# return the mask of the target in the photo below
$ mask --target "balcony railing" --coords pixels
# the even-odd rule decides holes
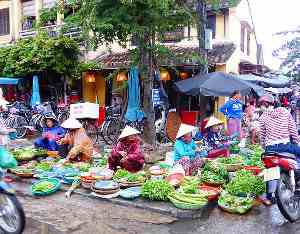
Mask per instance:
[[[57,37],[59,34],[61,29],[63,31],[63,35],[68,36],[73,38],[77,38],[80,36],[81,32],[81,31],[80,27],[75,26],[73,27],[69,27],[65,29],[64,28],[63,29],[64,25],[60,26],[54,25],[50,25],[52,26],[47,26],[39,28],[39,29],[47,32],[50,38],[51,37]],[[19,32],[20,39],[21,38],[27,38],[36,36],[37,32],[37,30],[35,29],[31,29],[27,30],[23,30]]]

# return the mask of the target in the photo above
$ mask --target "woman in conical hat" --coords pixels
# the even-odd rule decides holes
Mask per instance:
[[[54,114],[50,113],[44,115],[45,126],[43,129],[42,136],[35,141],[34,144],[36,148],[41,148],[46,149],[50,151],[58,151],[59,147],[58,143],[57,145],[57,140],[63,138],[65,134],[65,130],[61,127],[60,127],[56,118]]]
[[[212,158],[220,156],[227,156],[229,155],[229,151],[227,145],[227,141],[226,137],[222,134],[223,125],[222,121],[213,116],[211,116],[206,124],[205,128],[206,130],[205,141],[206,145],[210,148],[208,155],[208,157]]]
[[[129,126],[126,126],[119,137],[118,142],[113,148],[111,155],[108,159],[109,167],[111,170],[115,170],[119,167],[125,169],[130,172],[136,172],[142,169],[145,163],[145,159],[141,149],[140,139],[138,135],[141,133],[137,130]]]
[[[62,138],[59,142],[60,144],[67,145],[71,147],[71,149],[68,153],[66,160],[69,161],[80,161],[89,162],[91,159],[93,151],[93,144],[91,140],[88,136],[85,130],[82,125],[77,119],[71,117],[64,122],[63,122],[61,126],[66,129],[68,130],[68,131],[64,138]]]
[[[193,139],[192,138],[192,132],[197,131],[196,127],[189,125],[185,124],[181,124],[181,125],[178,131],[176,138],[177,139],[174,146],[174,154],[175,158],[174,159],[176,164],[180,164],[183,168],[185,170],[185,174],[188,175],[192,175],[197,172],[199,168],[203,165],[203,160],[199,157],[201,156],[196,156],[196,152],[197,146]]]

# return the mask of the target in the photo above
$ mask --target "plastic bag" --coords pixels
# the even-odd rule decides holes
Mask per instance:
[[[11,168],[15,168],[17,166],[17,162],[15,158],[3,147],[0,147],[0,167],[6,169]]]

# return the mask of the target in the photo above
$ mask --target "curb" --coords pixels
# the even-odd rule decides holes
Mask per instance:
[[[92,192],[82,188],[79,188],[72,192],[75,194],[80,195],[91,199],[109,202],[113,204],[127,207],[131,207],[146,210],[144,211],[149,211],[157,213],[164,215],[168,215],[175,218],[180,219],[191,219],[202,218],[203,214],[209,212],[214,206],[215,208],[215,203],[209,203],[200,209],[198,210],[186,210],[178,209],[169,202],[163,202],[149,201],[142,198],[138,198],[134,200],[127,200],[120,198],[113,198],[111,199],[96,197],[90,193]],[[35,180],[22,179],[18,178],[14,183],[21,183],[31,185]],[[17,190],[17,194],[24,196],[35,197],[35,196],[31,194],[29,190],[23,191]],[[68,191],[69,187],[63,184],[59,191],[64,192]]]

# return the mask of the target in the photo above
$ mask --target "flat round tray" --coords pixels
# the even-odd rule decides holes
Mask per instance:
[[[50,178],[48,179],[44,179],[37,182],[32,185],[31,188],[32,194],[38,196],[44,196],[49,195],[53,193],[54,193],[60,189],[61,184],[59,180],[54,178]],[[34,192],[34,187],[38,185],[40,183],[46,181],[47,181],[53,184],[55,186],[47,191],[43,192]]]
[[[126,189],[125,189],[121,191],[120,191],[119,195],[123,198],[128,199],[134,199],[140,196],[141,192],[141,187],[131,187]]]
[[[100,180],[102,181],[97,181],[93,183],[93,188],[97,189],[98,190],[112,190],[119,189],[120,186],[119,185],[117,182],[111,180],[105,181],[104,181]]]

